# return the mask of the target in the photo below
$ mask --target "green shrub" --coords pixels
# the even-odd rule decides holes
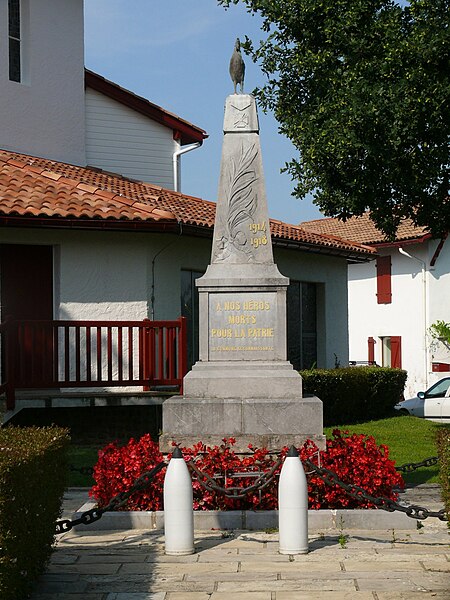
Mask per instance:
[[[353,367],[325,370],[313,370],[301,371],[304,393],[317,395],[323,402],[324,425],[340,425],[344,423],[353,423],[364,420],[372,420],[386,417],[390,415],[394,406],[399,400],[403,392],[407,375],[406,371],[398,369],[374,367]]]
[[[5,600],[21,600],[29,595],[33,583],[43,571],[50,555],[55,533],[55,522],[60,515],[67,470],[66,455],[69,439],[67,430],[55,427],[39,428],[35,427],[25,428],[8,427],[0,430],[0,599]]]
[[[441,493],[450,527],[450,429],[439,429],[437,433],[436,438],[439,460],[439,479],[441,487]]]

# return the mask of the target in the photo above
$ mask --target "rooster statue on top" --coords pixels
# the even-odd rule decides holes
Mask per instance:
[[[230,75],[234,85],[234,94],[237,94],[237,84],[241,85],[240,86],[240,93],[243,93],[243,89],[245,70],[245,66],[240,50],[240,42],[239,38],[237,38],[232,56],[231,56],[229,68]]]

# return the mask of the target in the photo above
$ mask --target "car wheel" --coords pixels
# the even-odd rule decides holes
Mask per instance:
[[[410,415],[410,413],[405,409],[401,409],[398,411],[400,414],[401,415]]]

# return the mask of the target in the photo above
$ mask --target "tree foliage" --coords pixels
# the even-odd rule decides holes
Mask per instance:
[[[310,193],[324,214],[345,219],[369,209],[376,225],[392,238],[401,219],[409,216],[416,225],[428,227],[433,234],[439,235],[450,229],[449,162],[450,63],[449,0],[412,0],[406,7],[389,0],[217,0],[224,7],[240,2],[246,4],[248,12],[261,14],[267,37],[256,45],[247,38],[244,47],[267,76],[267,84],[254,91],[263,110],[272,110],[280,125],[280,132],[288,137],[300,153],[285,166],[295,182],[294,195],[301,198]]]

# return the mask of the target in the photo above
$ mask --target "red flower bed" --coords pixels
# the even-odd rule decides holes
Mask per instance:
[[[404,485],[401,475],[396,471],[394,462],[389,459],[388,449],[385,445],[378,446],[372,437],[333,430],[333,439],[327,440],[326,451],[319,451],[312,441],[307,441],[300,450],[301,460],[309,459],[313,462],[332,471],[345,483],[358,485],[375,497],[384,496],[394,500],[398,497],[393,489]],[[94,469],[95,484],[89,493],[101,506],[105,506],[113,496],[122,491],[127,491],[138,477],[162,461],[164,456],[159,452],[158,444],[147,434],[138,441],[131,439],[127,445],[120,447],[114,442],[99,451],[99,459]],[[199,470],[213,478],[216,484],[223,488],[237,487],[244,488],[254,484],[259,474],[268,472],[274,465],[277,459],[264,448],[258,449],[248,448],[253,453],[246,455],[239,455],[233,450],[234,438],[224,439],[220,446],[207,447],[200,442],[193,447],[182,449],[185,459],[193,461]],[[219,491],[205,489],[194,474],[193,481],[194,510],[228,510],[239,509],[268,510],[277,508],[277,495],[278,477],[281,467],[277,468],[275,476],[268,486],[241,499],[229,498]],[[374,505],[366,501],[353,499],[340,487],[327,485],[315,473],[308,473],[309,507],[313,509],[334,508],[370,508]],[[137,492],[131,496],[124,510],[162,510],[164,473],[163,469],[145,491]],[[288,449],[284,447],[280,453],[283,459]]]
[[[107,505],[112,498],[120,492],[126,492],[140,475],[154,467],[165,458],[159,451],[158,443],[153,441],[150,435],[146,434],[137,441],[131,438],[127,444],[121,447],[115,442],[109,444],[99,451],[97,464],[95,465],[93,477],[96,482],[88,494],[102,506]],[[130,497],[126,506],[119,510],[162,510],[163,485],[165,470],[161,470],[156,476],[146,490],[137,492]]]
[[[389,459],[389,450],[387,446],[383,445],[378,446],[373,436],[366,436],[362,434],[349,435],[336,429],[333,433],[333,439],[328,439],[326,451],[320,452],[320,465],[336,473],[339,479],[347,484],[354,484],[362,488],[370,495],[376,497],[383,496],[393,500],[397,499],[397,495],[393,488],[404,488],[404,482],[401,474],[396,471],[394,461]],[[328,508],[373,508],[374,504],[362,499],[354,499],[338,486],[330,486],[324,483],[322,479],[315,475],[310,475],[308,481],[309,507],[313,509]],[[306,458],[304,446],[300,454],[302,458]]]

